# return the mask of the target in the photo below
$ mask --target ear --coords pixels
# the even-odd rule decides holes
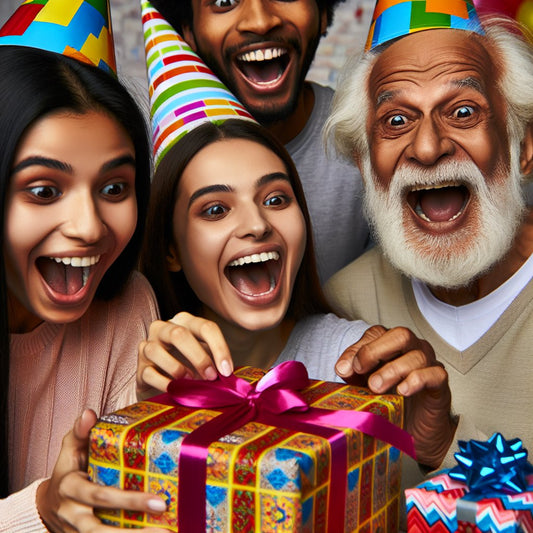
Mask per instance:
[[[187,43],[195,53],[198,53],[197,45],[196,42],[193,31],[192,31],[191,27],[183,25],[182,29],[183,33],[183,37]]]
[[[166,259],[167,269],[171,272],[178,272],[181,270],[181,266],[177,252],[172,244],[167,252]]]
[[[522,173],[526,176],[530,175],[533,171],[533,122],[527,126],[526,134],[522,142],[521,149],[520,162]]]

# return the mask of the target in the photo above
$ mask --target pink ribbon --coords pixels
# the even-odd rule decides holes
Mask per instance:
[[[297,391],[310,385],[306,367],[301,362],[289,361],[276,366],[262,377],[255,385],[233,375],[229,377],[220,376],[216,381],[202,381],[186,379],[173,380],[169,385],[168,392],[173,401],[181,405],[196,408],[225,408],[224,412],[187,435],[182,442],[179,460],[179,485],[186,490],[179,490],[178,505],[178,530],[189,533],[204,532],[206,521],[205,494],[208,445],[253,420],[267,425],[276,426],[320,436],[329,440],[332,451],[327,529],[331,533],[344,530],[347,460],[346,441],[344,433],[337,428],[348,428],[359,431],[384,441],[414,457],[415,453],[412,437],[408,433],[377,414],[359,411],[334,411],[310,407]]]

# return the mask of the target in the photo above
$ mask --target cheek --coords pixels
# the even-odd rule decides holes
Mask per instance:
[[[293,252],[293,258],[295,271],[297,271],[301,262],[305,251],[307,234],[306,229],[305,222],[302,214],[299,211],[298,216],[289,221],[285,227],[290,228],[290,233],[287,234],[287,238],[290,248]]]
[[[135,199],[132,200],[121,205],[119,209],[109,214],[116,237],[117,244],[117,248],[121,248],[117,256],[127,245],[135,232],[138,216],[137,204]]]

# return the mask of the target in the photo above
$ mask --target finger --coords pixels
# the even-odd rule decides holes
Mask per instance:
[[[179,325],[183,325],[190,329],[196,338],[206,344],[218,370],[222,375],[229,376],[233,371],[234,367],[229,348],[220,328],[216,323],[197,316],[192,315],[189,313],[184,312],[176,314],[171,321]]]
[[[424,390],[429,391],[434,391],[438,393],[447,387],[448,379],[447,373],[442,364],[436,363],[435,365],[428,367],[416,370],[408,374],[402,382],[397,386],[397,392],[403,396],[410,397]]]
[[[189,327],[169,321],[157,321],[151,325],[149,339],[142,347],[142,356],[175,379],[183,375],[183,370],[189,364],[203,379],[216,379],[217,373],[211,355],[198,341]],[[176,357],[170,354],[169,351],[177,351]]]
[[[69,524],[71,528],[63,526],[62,531],[67,532],[73,531],[81,533],[104,533],[131,532],[131,529],[115,528],[117,527],[104,525],[93,512],[93,509],[70,502],[61,509],[60,514],[61,518],[65,524]],[[143,533],[168,533],[168,530],[157,528],[142,528]]]
[[[62,497],[87,506],[91,508],[120,509],[125,509],[133,511],[140,511],[153,514],[160,514],[167,509],[166,502],[162,499],[155,495],[143,492],[130,490],[124,490],[113,487],[108,487],[100,485],[90,481],[87,474],[79,472],[72,472],[64,476],[60,483],[59,490]]]
[[[364,371],[358,357],[358,353],[362,347],[374,341],[384,335],[387,330],[382,326],[376,325],[367,329],[359,341],[348,347],[339,358],[335,366],[336,373],[345,380],[354,376],[354,374],[362,374]]]
[[[159,373],[175,379],[182,377],[188,374],[193,375],[192,370],[174,356],[168,352],[168,348],[153,340],[142,342],[139,348],[140,354],[140,358],[139,365],[143,367],[138,370],[144,371],[146,367],[152,366],[156,367]],[[176,326],[169,326],[170,329]]]
[[[148,366],[143,368],[141,375],[141,380],[144,385],[149,387],[158,391],[165,392],[167,389],[171,379],[158,372],[157,369],[151,366]],[[139,392],[144,393],[144,388]],[[175,378],[181,377],[176,375]]]
[[[75,422],[73,429],[74,437],[78,440],[80,444],[84,445],[86,440],[89,436],[92,428],[95,424],[97,420],[96,413],[91,409],[85,409],[82,414]]]
[[[366,344],[360,348],[357,357],[362,373],[368,373],[385,363],[411,352],[419,351],[419,356],[422,356],[420,366],[428,366],[434,363],[436,359],[433,349],[427,341],[418,338],[409,328],[397,327],[387,331],[380,337]]]

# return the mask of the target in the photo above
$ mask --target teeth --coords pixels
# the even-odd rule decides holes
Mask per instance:
[[[271,260],[279,260],[279,253],[274,251],[272,252],[265,252],[258,254],[254,254],[242,257],[234,260],[227,265],[231,267],[237,266],[241,266],[245,264],[265,262]]]
[[[427,190],[439,189],[449,187],[458,187],[462,185],[460,184],[462,183],[453,181],[454,182],[449,182],[436,185],[424,185],[416,186],[411,189],[412,192]]]
[[[89,267],[97,263],[100,259],[100,255],[95,256],[77,257],[50,257],[50,259],[58,263],[62,263],[65,265],[69,265],[73,267]]]
[[[267,49],[251,51],[240,55],[238,58],[240,61],[251,62],[257,61],[261,62],[262,61],[274,59],[280,57],[286,53],[285,49],[279,48],[267,48]]]

